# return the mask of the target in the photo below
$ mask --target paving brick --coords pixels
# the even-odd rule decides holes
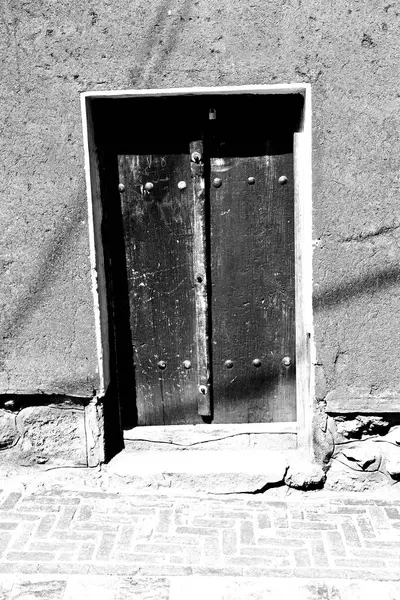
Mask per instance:
[[[297,520],[303,520],[304,518],[304,511],[298,508],[292,508],[292,506],[289,510],[290,519]]]
[[[285,557],[263,556],[240,556],[236,557],[230,557],[226,559],[228,564],[244,566],[252,566],[256,565],[261,566],[280,566],[284,567],[287,566],[291,566],[290,561]]]
[[[249,517],[249,512],[247,511],[248,512],[241,510],[235,511],[219,510],[215,510],[212,514],[213,518],[228,519],[235,519],[233,520],[242,519],[248,519]]]
[[[292,529],[313,530],[321,531],[326,530],[333,530],[337,529],[337,525],[332,523],[320,522],[293,521],[292,521],[290,526]]]
[[[117,499],[121,496],[120,495],[117,491],[117,493],[108,492],[92,491],[79,491],[79,496],[80,498],[89,499]],[[54,492],[55,495],[58,495],[58,492]]]
[[[72,507],[68,506],[68,507],[64,508],[58,519],[57,524],[56,526],[58,530],[68,529],[71,523],[76,512],[76,507]]]
[[[288,503],[280,501],[268,500],[268,503],[264,500],[251,500],[247,502],[248,506],[261,509],[261,510],[265,510],[265,506],[267,505],[268,507],[277,508],[281,508],[285,510],[287,510],[288,506]]]
[[[340,531],[327,531],[325,534],[327,542],[327,547],[330,552],[334,555],[338,556],[342,556],[346,555],[346,551]]]
[[[311,565],[310,555],[307,549],[303,548],[296,548],[294,551],[295,564],[299,567],[310,567]]]
[[[398,509],[394,507],[385,507],[385,509],[384,509],[389,519],[400,519],[400,513]]]
[[[399,560],[399,554],[398,550],[394,549],[386,548],[379,548],[378,553],[375,548],[353,548],[351,551],[351,558],[370,558],[372,559],[377,558],[382,559],[386,559]]]
[[[11,537],[12,534],[8,532],[0,532],[0,554],[4,552],[7,548],[12,538]]]
[[[178,535],[171,534],[165,535],[167,534],[154,534],[152,537],[152,542],[164,544],[167,543],[186,545],[199,545],[199,538],[195,535],[182,534]]]
[[[316,540],[310,540],[310,544],[312,560],[316,567],[326,567],[330,564],[326,553],[324,545],[322,540]]]
[[[21,508],[23,512],[30,513],[38,513],[41,517],[41,513],[60,513],[62,506],[53,504],[47,505],[32,503],[28,504],[24,504]]]
[[[289,556],[289,550],[285,548],[281,547],[256,547],[252,546],[252,547],[241,546],[239,554],[245,556],[275,556],[273,557],[280,556]]]
[[[83,505],[78,508],[78,510],[76,518],[77,521],[89,521],[93,513],[93,509],[92,507],[87,505]]]
[[[0,530],[13,530],[17,528],[18,524],[19,523],[5,522],[0,522]]]
[[[34,529],[36,528],[36,524],[32,522],[24,522],[19,525],[18,529],[15,533],[10,544],[10,550],[21,550],[30,538],[33,533]]]
[[[153,507],[133,506],[124,508],[123,506],[121,507],[114,508],[109,512],[112,512],[112,515],[117,515],[121,513],[125,515],[141,516],[146,515],[153,515],[157,514],[157,509],[155,506]]]
[[[220,556],[221,552],[218,537],[205,537],[203,541],[203,553],[204,557],[207,562],[216,562]]]
[[[366,507],[354,506],[336,506],[329,511],[330,514],[365,514],[366,512]]]
[[[207,576],[216,577],[214,576],[223,577],[239,577],[243,575],[243,567],[225,566],[221,567],[215,566],[203,566],[193,566],[193,574],[196,575]]]
[[[334,562],[336,566],[343,567],[359,568],[378,567],[385,568],[385,564],[384,560],[363,558],[364,559],[356,559],[352,557],[351,560],[335,558]]]
[[[288,523],[287,510],[282,508],[277,507],[279,508],[274,508],[272,518],[274,528],[283,529],[288,527]]]
[[[349,578],[369,573],[370,578],[395,580],[400,568],[400,547],[398,508],[400,503],[377,504],[373,501],[349,504],[342,502],[310,502],[310,497],[288,502],[271,501],[268,497],[252,499],[242,497],[225,499],[186,497],[104,495],[86,498],[79,493],[51,496],[52,502],[42,493],[17,498],[17,508],[0,511],[0,538],[3,542],[5,556],[0,564],[0,573],[90,573],[156,577],[163,573],[165,577],[186,573],[212,575],[284,576]]]
[[[103,533],[96,555],[96,560],[106,560],[110,557],[115,541],[116,537],[116,533],[106,531]]]
[[[74,530],[78,531],[101,531],[116,532],[118,529],[118,524],[104,523],[100,523],[96,518],[96,522],[94,523],[81,522],[74,525]]]
[[[89,574],[94,574],[103,576],[108,575],[115,576],[122,575],[126,575],[132,577],[140,574],[143,567],[143,565],[130,564],[122,563],[113,563],[112,565],[108,565],[103,563],[101,565],[95,564],[87,564],[87,569]],[[157,566],[153,568],[156,570]]]
[[[400,551],[400,539],[399,541],[395,540],[365,540],[365,544],[367,547],[379,549],[380,548],[398,548]]]
[[[250,521],[245,521],[241,523],[240,528],[240,540],[242,544],[255,544],[254,529],[253,523]]]
[[[96,544],[89,544],[91,543],[82,545],[79,551],[78,557],[78,561],[88,561],[92,560],[96,548]]]
[[[371,539],[376,537],[376,534],[371,524],[371,522],[369,518],[362,516],[358,516],[356,521],[359,528],[364,538],[369,538]]]
[[[287,547],[303,547],[307,542],[303,539],[296,539],[284,538],[284,540],[280,537],[275,538],[269,537],[260,537],[258,540],[258,544],[264,546],[281,546],[283,545]],[[279,534],[280,536],[280,531]]]
[[[64,562],[72,562],[76,558],[74,553],[72,552],[61,551],[57,553],[56,559],[57,561]]]
[[[55,531],[51,536],[52,539],[59,539],[64,540],[62,539],[77,540],[92,540],[100,538],[101,532],[99,531],[94,532],[86,531],[63,531],[59,532]]]
[[[345,543],[350,546],[361,546],[361,542],[356,529],[351,522],[344,522],[340,527],[344,537]]]
[[[81,499],[77,497],[65,497],[59,496],[55,497],[51,496],[42,496],[35,494],[27,497],[22,501],[22,504],[32,502],[39,504],[50,505],[48,504],[71,505],[77,505],[81,503]]]
[[[139,571],[141,575],[146,576],[146,575],[163,577],[161,576],[189,576],[193,575],[193,568],[190,566],[184,566],[168,564],[169,565],[145,565],[141,566]]]
[[[223,530],[222,535],[222,551],[224,555],[229,556],[236,554],[237,550],[237,531],[230,529],[228,530]]]
[[[215,529],[210,529],[205,527],[185,526],[180,526],[176,528],[176,533],[181,533],[199,535],[216,535],[217,533]]]
[[[132,552],[119,552],[115,554],[115,560],[119,562],[127,562],[132,563],[139,562],[147,564],[151,564],[155,563],[160,564],[166,562],[166,555],[162,554],[158,555],[151,555],[151,557],[148,553]]]
[[[271,528],[271,521],[270,517],[268,513],[259,513],[257,516],[257,522],[258,526],[260,529],[264,529]]]
[[[229,528],[235,526],[235,521],[232,519],[220,519],[214,518],[216,519],[210,518],[206,519],[201,517],[195,517],[192,523],[196,526],[210,527],[223,528]]]
[[[300,539],[302,540],[307,539],[322,539],[323,530],[319,529],[320,530],[296,529],[283,529],[278,531],[281,538]]]
[[[188,565],[192,565],[201,563],[202,556],[202,552],[200,546],[184,546],[182,549],[182,555],[178,558],[182,558],[183,563]],[[170,555],[170,561],[174,560],[178,557],[175,555]],[[205,538],[206,540],[210,539],[211,540],[214,538]]]
[[[180,553],[182,547],[177,544],[158,544],[150,543],[148,544],[135,544],[134,549],[135,552],[144,553],[161,554],[165,554]]]
[[[161,509],[160,512],[157,525],[156,527],[156,531],[161,532],[168,532],[171,526],[173,515],[173,510],[171,509]]]
[[[134,537],[135,532],[135,528],[132,526],[122,526],[118,533],[116,542],[115,546],[116,550],[129,551]]]
[[[5,500],[0,506],[0,510],[9,510],[15,507],[18,502],[22,496],[22,493],[13,492],[8,495],[8,496]]]
[[[0,513],[0,522],[9,521],[21,522],[24,521],[36,521],[41,519],[42,515],[30,513],[26,513],[18,512],[19,513],[11,512]]]
[[[55,552],[62,549],[74,550],[78,547],[76,542],[70,541],[49,541],[32,541],[29,545],[29,552],[39,552],[43,551],[48,552]]]
[[[388,521],[387,515],[382,507],[378,506],[369,506],[368,511],[373,519],[374,527],[379,530],[380,529],[389,529],[391,525]]]
[[[49,561],[54,560],[56,554],[48,552],[11,552],[6,555],[6,559],[9,561],[24,561],[45,562]]]
[[[56,516],[53,514],[48,514],[44,516],[43,516],[36,530],[35,537],[39,538],[43,538],[48,536],[56,520]]]

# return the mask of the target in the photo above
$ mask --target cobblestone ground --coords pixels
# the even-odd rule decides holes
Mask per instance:
[[[266,594],[266,585],[290,588],[290,581],[305,582],[313,592],[296,598],[359,598],[354,589],[349,596],[334,595],[335,590],[348,588],[352,580],[359,580],[358,591],[367,580],[369,593],[380,582],[386,582],[393,594],[379,598],[400,598],[400,587],[393,587],[400,579],[400,500],[369,498],[363,495],[337,497],[305,495],[292,500],[275,500],[261,495],[209,496],[177,496],[157,494],[106,493],[98,491],[73,491],[59,488],[25,493],[13,491],[0,494],[0,600],[9,598],[62,600],[93,597],[97,600],[113,600],[125,598],[196,598],[202,588],[201,598],[275,598]],[[252,592],[238,591],[237,585],[245,583]],[[213,597],[224,581],[225,592]],[[206,580],[211,588],[206,594],[203,590]],[[335,588],[323,582],[337,581]]]

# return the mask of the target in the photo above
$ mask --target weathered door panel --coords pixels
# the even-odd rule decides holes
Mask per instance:
[[[242,149],[240,155],[227,145],[211,159],[210,184],[211,276],[212,288],[212,360],[214,421],[232,423],[286,421],[296,421],[295,374],[295,311],[293,168],[293,155],[290,148],[282,151],[282,145],[271,141],[264,145],[265,151],[257,156],[246,156]],[[282,360],[288,356],[291,364],[286,367]],[[285,176],[288,180],[281,184],[279,178]]]
[[[197,178],[192,179],[188,145],[188,154],[158,155],[119,155],[119,180],[125,189],[121,193],[121,198],[130,303],[130,323],[135,365],[136,399],[139,425],[175,424],[199,422],[198,405],[203,400],[199,385],[206,385],[207,357],[198,355],[198,351],[205,353],[205,346],[197,343],[199,336],[204,338],[204,329],[197,327],[200,320],[204,325],[204,316],[199,315],[199,304],[196,299],[199,289],[195,271],[200,269],[198,252],[194,254],[195,232],[199,227],[202,206],[193,202]]]

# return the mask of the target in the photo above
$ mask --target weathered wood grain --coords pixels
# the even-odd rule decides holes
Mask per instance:
[[[126,187],[121,196],[130,304],[130,321],[132,341],[134,352],[138,424],[143,425],[194,423],[201,420],[197,413],[199,392],[197,377],[198,364],[197,343],[198,332],[196,310],[194,260],[193,251],[194,239],[193,189],[188,146],[188,154],[158,155],[119,155],[120,182]],[[153,183],[153,189],[145,190],[148,182]],[[183,361],[190,361],[190,368],[184,368]],[[186,187],[178,188],[178,182],[185,182]],[[160,361],[165,361],[165,369],[160,368]]]
[[[198,414],[207,417],[211,417],[212,412],[209,382],[210,373],[209,358],[208,317],[207,278],[207,237],[205,207],[205,189],[203,156],[204,152],[202,140],[190,143],[191,170],[193,191],[193,229],[194,233],[193,256],[195,279],[196,332],[197,359],[198,403]]]
[[[289,421],[296,421],[295,366],[295,311],[293,174],[293,156],[291,152],[274,149],[274,142],[265,145],[265,153],[255,156],[235,155],[226,144],[223,153],[211,159],[210,217],[211,225],[212,327],[212,363],[214,394],[214,421],[223,423]],[[284,356],[290,356],[291,364],[288,368],[281,363]],[[221,187],[213,187],[213,178],[221,178]],[[278,181],[281,176],[287,176],[287,183],[282,185]],[[262,362],[258,368],[251,363],[256,358]],[[233,362],[232,368],[227,368],[226,360]],[[248,177],[254,177],[254,185],[248,182]]]

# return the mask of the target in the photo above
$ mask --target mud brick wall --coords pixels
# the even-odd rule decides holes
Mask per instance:
[[[97,395],[99,387],[83,162],[83,147],[79,93],[90,90],[308,82],[312,84],[313,151],[314,303],[316,358],[316,414],[324,415],[327,394],[340,390],[357,398],[369,398],[372,403],[390,394],[398,411],[400,352],[400,269],[398,264],[400,225],[398,214],[400,165],[400,94],[395,76],[399,67],[400,3],[339,1],[331,5],[310,0],[277,2],[226,0],[220,2],[173,0],[169,3],[141,0],[108,2],[7,0],[0,9],[0,65],[2,85],[0,97],[0,209],[2,232],[0,239],[0,394],[54,394],[89,398]]]

